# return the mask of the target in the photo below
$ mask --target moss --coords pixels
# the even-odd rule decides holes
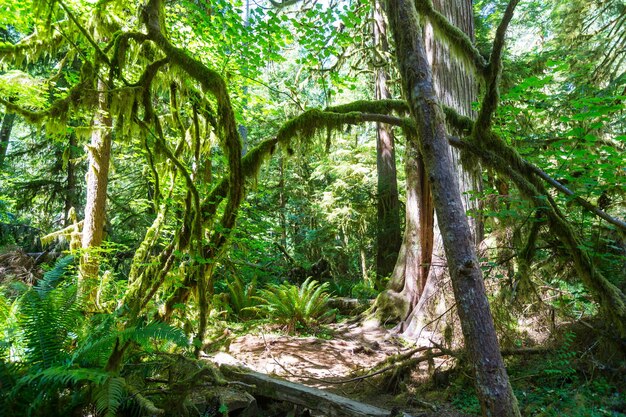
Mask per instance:
[[[445,116],[446,121],[449,125],[462,133],[467,134],[471,133],[474,125],[474,121],[470,118],[462,115],[452,108],[447,106],[442,106]]]
[[[374,100],[376,101],[361,100],[355,101],[347,104],[329,107],[325,108],[325,112],[343,113],[359,112],[366,113],[389,114],[393,113],[402,114],[409,114],[409,107],[405,100],[394,100],[390,99],[388,100]]]
[[[432,0],[415,1],[415,6],[419,14],[426,18],[431,24],[436,33],[439,40],[447,44],[452,53],[472,70],[481,78],[486,78],[487,63],[468,36],[458,28],[449,22],[447,18],[433,8]]]
[[[90,93],[93,89],[93,83],[95,79],[95,72],[91,63],[86,60],[81,69],[81,78],[78,84],[72,87],[66,96],[53,102],[47,109],[40,111],[32,111],[21,107],[7,100],[0,98],[0,104],[4,105],[7,110],[20,115],[28,122],[35,125],[40,125],[51,120],[55,123],[64,125],[67,118],[68,113],[71,108],[90,107],[95,104],[95,95]]]
[[[475,144],[465,143],[462,149],[473,153],[480,158],[481,162],[507,177],[514,183],[524,197],[532,201],[538,211],[547,217],[551,232],[565,245],[571,255],[576,269],[584,286],[599,305],[603,315],[610,320],[622,337],[626,334],[626,297],[620,290],[595,269],[589,256],[582,248],[584,247],[574,228],[569,223],[544,188],[540,181],[524,169],[520,169],[519,164],[525,164],[518,154],[511,150],[492,132],[488,148],[483,147],[485,143],[479,141],[480,147]]]

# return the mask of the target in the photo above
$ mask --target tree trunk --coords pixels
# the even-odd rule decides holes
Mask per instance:
[[[102,80],[98,80],[98,108],[94,118],[93,128],[91,136],[91,141],[88,147],[88,170],[87,175],[85,215],[82,236],[82,255],[79,270],[79,293],[92,299],[91,294],[96,287],[98,278],[99,258],[98,250],[103,240],[103,234],[105,215],[105,210],[112,136],[112,119],[109,112],[109,102],[106,84]]]
[[[376,283],[378,287],[382,287],[381,280],[391,274],[394,268],[402,241],[399,214],[399,203],[395,157],[394,138],[392,127],[386,124],[377,123],[377,230]],[[388,51],[387,31],[386,24],[380,0],[374,0],[373,31],[374,43],[377,53],[382,59],[375,60],[375,96],[376,100],[392,98],[387,83],[389,76],[385,66],[385,60],[384,56]]]
[[[427,314],[430,307],[437,305],[436,316],[446,310],[444,297],[433,297],[434,293],[443,286],[444,278],[448,273],[445,263],[445,257],[441,235],[435,216],[429,181],[424,172],[423,159],[415,144],[407,143],[406,160],[406,207],[405,232],[401,252],[387,289],[376,302],[376,321],[400,321],[399,329],[405,337],[414,338],[422,334],[423,323],[427,321]],[[435,90],[443,103],[465,116],[472,116],[471,104],[476,98],[476,89],[472,79],[462,65],[453,59],[448,52],[447,46],[435,39],[432,28],[428,24],[423,30],[427,56],[432,70]],[[433,6],[471,37],[473,37],[473,19],[471,1],[457,1],[437,0]],[[480,189],[480,176],[477,170],[469,171],[461,166],[459,154],[456,150],[451,149],[454,166],[459,180],[465,210],[475,208],[466,192]],[[483,234],[479,232],[481,221],[471,222],[477,244]],[[403,308],[396,307],[399,302]],[[453,135],[459,132],[450,131]],[[389,307],[390,303],[397,304]]]
[[[396,45],[396,55],[406,97],[413,117],[416,123],[420,150],[424,160],[425,172],[431,184],[433,198],[457,305],[467,351],[475,372],[477,392],[483,415],[496,417],[521,416],[511,388],[500,351],[483,281],[482,273],[476,254],[473,235],[464,209],[457,176],[449,148],[444,117],[434,87],[433,77],[424,42],[424,38],[414,3],[409,0],[387,0],[387,11]]]
[[[79,200],[77,185],[76,165],[73,161],[76,156],[77,139],[75,133],[71,132],[69,136],[69,140],[66,167],[66,183],[64,197],[64,226],[66,227],[72,224],[73,222],[70,218],[70,209],[78,210]]]
[[[446,264],[444,247],[438,220],[434,215],[432,197],[427,177],[423,177],[423,181],[420,188],[420,219],[419,223],[422,267],[418,271],[417,277],[419,294],[412,306],[412,311],[403,324],[402,329],[406,337],[414,338],[420,335],[428,335],[422,331],[425,323],[431,321],[429,315],[439,316],[448,309],[444,282],[446,277],[450,275]],[[448,46],[442,42],[438,41],[431,26],[427,23],[422,30],[424,39],[426,54],[431,67],[435,92],[441,103],[455,110],[463,116],[473,117],[472,103],[476,101],[476,86],[473,78],[463,64],[451,56]],[[479,191],[482,187],[480,172],[476,167],[462,167],[459,151],[449,147],[453,165],[459,185],[464,211],[472,210],[475,214],[477,207],[476,201],[471,199],[471,191]],[[474,32],[473,21],[473,11],[471,1],[433,0],[433,6],[453,24],[473,39]],[[468,218],[474,239],[476,246],[482,239],[482,222],[480,218]],[[446,130],[452,135],[461,136],[461,132],[456,131],[448,125]]]
[[[16,113],[5,113],[0,128],[0,169],[2,169],[7,152],[8,151],[9,141],[14,123],[16,117]]]

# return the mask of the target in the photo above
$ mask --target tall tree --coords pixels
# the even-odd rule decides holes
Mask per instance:
[[[0,126],[0,169],[2,169],[9,145],[9,141],[15,120],[17,114],[7,111],[2,119]]]
[[[82,248],[83,252],[80,263],[79,290],[86,293],[95,290],[97,286],[99,263],[99,255],[98,251],[103,241],[106,203],[112,140],[112,118],[109,111],[109,101],[107,84],[99,78],[97,84],[98,102],[92,128],[91,141],[88,147],[89,160],[86,187],[87,197],[85,207],[85,215],[82,233]]]
[[[460,318],[466,347],[475,372],[475,384],[484,416],[520,416],[517,402],[511,388],[499,347],[474,243],[474,239],[463,205],[457,176],[450,153],[443,111],[435,89],[432,72],[426,49],[426,45],[415,4],[406,0],[387,0],[387,11],[396,46],[396,54],[406,96],[412,116],[416,124],[420,152],[424,162],[424,170],[431,185],[434,203]]]
[[[447,271],[441,233],[435,216],[430,183],[424,169],[423,157],[416,144],[409,141],[406,146],[405,168],[406,172],[406,202],[405,231],[401,251],[387,289],[377,300],[375,314],[378,320],[401,320],[400,328],[407,337],[414,337],[420,333],[429,305],[434,304],[434,293],[442,287]],[[427,22],[422,29],[428,59],[432,70],[434,87],[443,104],[466,117],[472,117],[471,103],[475,101],[476,89],[471,70],[452,54],[448,45],[436,37],[432,26]],[[469,37],[474,37],[472,2],[439,0],[432,6]],[[461,164],[459,151],[449,148],[460,186],[465,210],[475,208],[468,196],[470,191],[480,190],[480,176],[476,169],[468,169]],[[471,226],[476,243],[481,239],[481,221],[472,221]],[[456,129],[448,124],[447,129],[450,134],[461,135]]]
[[[376,123],[377,137],[377,217],[376,264],[377,286],[381,286],[380,280],[390,275],[396,262],[402,241],[399,211],[399,202],[396,167],[394,136],[392,127],[383,123]],[[380,100],[390,99],[391,95],[388,84],[389,72],[386,67],[389,48],[387,36],[387,25],[380,0],[375,0],[373,4],[373,23],[375,82],[375,99]]]

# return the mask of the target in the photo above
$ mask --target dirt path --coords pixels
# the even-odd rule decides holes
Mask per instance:
[[[326,340],[313,337],[302,337],[279,335],[262,332],[247,335],[237,338],[230,343],[228,353],[238,363],[262,373],[284,377],[291,380],[322,388],[328,388],[336,384],[326,384],[321,380],[343,380],[358,372],[367,371],[390,356],[405,350],[396,338],[383,329],[372,329],[366,330],[356,325],[337,324],[332,326],[334,332],[332,340]],[[222,355],[220,361],[226,356]]]
[[[332,325],[333,338],[328,340],[311,337],[303,337],[280,335],[260,330],[255,334],[250,334],[236,338],[231,342],[227,352],[222,352],[211,355],[216,362],[244,366],[262,373],[279,376],[289,380],[324,389],[377,406],[389,409],[399,405],[416,416],[435,416],[458,417],[463,416],[444,407],[434,412],[426,408],[416,400],[412,402],[406,399],[398,403],[398,398],[382,392],[374,380],[368,379],[348,384],[335,384],[328,381],[343,381],[368,372],[390,356],[405,352],[410,349],[389,331],[379,328],[364,328],[358,325],[350,325],[341,323]],[[426,363],[413,373],[413,377],[426,377]]]

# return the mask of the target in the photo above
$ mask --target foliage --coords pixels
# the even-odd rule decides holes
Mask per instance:
[[[281,324],[285,325],[289,333],[303,329],[308,329],[334,316],[335,311],[326,307],[330,295],[327,291],[328,283],[320,284],[311,278],[307,278],[299,287],[293,284],[285,283],[278,285],[272,285],[269,289],[260,290],[257,298],[261,303],[256,309],[261,313]]]
[[[256,279],[254,279],[249,283],[245,284],[239,276],[235,276],[233,280],[227,283],[228,293],[229,296],[228,303],[235,317],[241,320],[252,317],[254,311],[254,307],[258,302],[256,297],[257,289]]]
[[[11,304],[5,296],[0,297],[0,328],[3,332],[3,339],[0,351],[0,374],[3,388],[0,401],[4,415],[68,415],[92,402],[100,415],[115,416],[118,409],[133,396],[135,375],[148,371],[142,368],[141,361],[173,345],[187,347],[187,338],[180,330],[165,324],[156,322],[126,326],[119,322],[114,315],[96,315],[88,319],[77,296],[73,276],[67,274],[73,262],[72,257],[64,257],[52,268],[36,286],[28,290]],[[135,400],[139,406],[150,409],[150,401],[142,397]],[[125,365],[131,362],[137,363],[128,370]]]

